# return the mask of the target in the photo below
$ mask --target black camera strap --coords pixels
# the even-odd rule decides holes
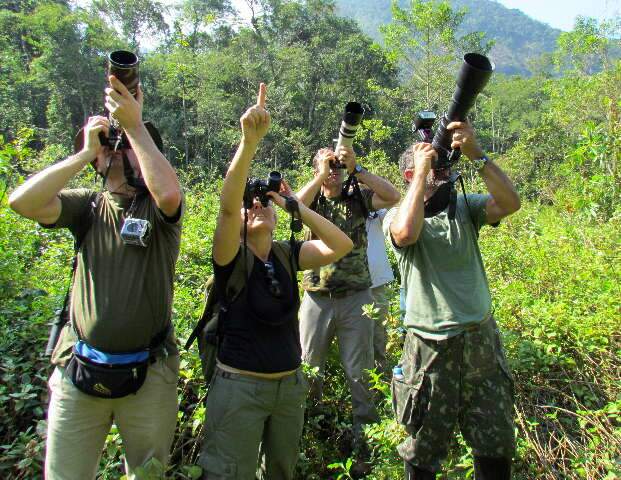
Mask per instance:
[[[472,213],[472,211],[469,204],[466,193],[465,184],[463,180],[463,178],[460,174],[459,178],[460,184],[461,186],[464,199],[469,215],[473,224],[475,228],[475,233],[478,240],[479,234],[479,227],[478,223]]]
[[[291,215],[290,228],[291,232],[289,241],[290,245],[290,261],[292,274],[295,274],[296,271],[294,259],[295,245],[295,233],[299,233],[303,227],[298,201],[291,197],[282,195],[285,200],[285,208]],[[297,282],[295,278],[291,280],[294,282],[297,292]]]
[[[355,173],[351,173],[345,181],[342,188],[341,193],[341,197],[344,199],[353,198],[359,202],[362,212],[364,218],[368,218],[369,214],[369,211],[364,203],[359,183]]]

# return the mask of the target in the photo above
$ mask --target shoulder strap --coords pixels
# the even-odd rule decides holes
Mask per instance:
[[[294,257],[294,246],[289,242],[273,242],[272,249],[275,255],[278,259],[280,263],[284,266],[289,276],[292,280],[296,278],[296,274],[297,270],[296,265],[297,263]]]
[[[251,274],[254,263],[254,256],[247,247],[240,243],[240,251],[226,286],[225,291],[225,302],[226,307],[233,303],[244,288],[246,284],[247,278],[244,278],[244,274],[249,278]]]
[[[292,232],[289,242],[273,242],[272,247],[274,254],[285,268],[292,283],[295,294],[295,299],[299,298],[299,288],[297,278],[297,271],[299,268],[298,259],[295,259],[295,239]]]

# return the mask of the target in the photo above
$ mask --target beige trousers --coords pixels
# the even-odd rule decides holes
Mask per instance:
[[[310,380],[310,398],[314,401],[320,400],[322,394],[324,369],[332,339],[337,338],[341,362],[348,381],[352,399],[353,425],[359,429],[361,425],[378,421],[378,416],[369,387],[367,371],[374,368],[373,351],[373,337],[374,321],[363,313],[363,306],[375,302],[368,288],[340,298],[333,298],[314,292],[305,292],[300,309],[300,331],[303,360],[311,366],[319,368],[319,376]]]
[[[84,480],[95,479],[101,453],[112,424],[116,424],[124,444],[125,456],[125,470],[129,480],[140,480],[135,470],[153,457],[166,466],[175,430],[178,406],[177,385],[179,356],[172,356],[165,359],[160,359],[150,366],[145,383],[136,394],[117,399],[105,399],[89,396],[79,391],[65,374],[64,369],[56,368],[48,381],[51,392],[48,414],[48,424],[46,448],[45,475],[46,480]]]

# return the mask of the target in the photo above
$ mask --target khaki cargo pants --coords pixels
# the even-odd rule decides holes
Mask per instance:
[[[300,370],[281,379],[265,379],[227,372],[217,368],[211,383],[206,403],[205,436],[199,462],[203,470],[203,480],[255,480],[255,473],[262,480],[292,480],[299,453],[299,444],[303,429],[305,402],[309,386]]]
[[[340,298],[334,298],[314,292],[305,292],[300,309],[300,330],[303,360],[311,366],[319,368],[319,377],[311,380],[311,396],[315,401],[321,398],[323,386],[323,374],[331,341],[336,335],[342,365],[346,375],[351,393],[354,426],[376,422],[378,417],[369,386],[366,371],[374,368],[373,359],[373,341],[374,321],[363,313],[362,307],[374,301],[369,288]]]
[[[475,456],[512,458],[515,448],[513,413],[513,381],[507,365],[495,320],[492,318],[479,326],[446,340],[438,341],[426,340],[409,331],[407,335],[401,361],[404,375],[403,382],[393,378],[392,385],[393,405],[397,421],[404,425],[410,436],[398,446],[398,452],[404,460],[420,468],[432,471],[438,471],[446,455],[456,424],[460,429],[464,438]]]
[[[56,368],[48,381],[51,392],[48,416],[45,469],[45,480],[86,480],[95,479],[104,443],[114,421],[122,438],[125,452],[125,470],[130,480],[139,480],[134,470],[154,457],[163,465],[167,464],[176,424],[178,406],[177,395],[177,384],[179,364],[179,356],[171,356],[164,359],[159,359],[149,367],[145,382],[136,394],[117,399],[102,399],[84,394],[75,387],[62,368]]]

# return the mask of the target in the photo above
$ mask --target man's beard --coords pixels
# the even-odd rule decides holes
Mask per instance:
[[[425,210],[424,215],[427,218],[432,217],[445,210],[449,204],[453,187],[449,181],[450,173],[450,169],[443,169],[441,170],[430,170],[426,180]]]
[[[450,169],[431,169],[428,174],[426,180],[426,192],[428,197],[432,196],[438,188],[448,181],[450,177]]]

